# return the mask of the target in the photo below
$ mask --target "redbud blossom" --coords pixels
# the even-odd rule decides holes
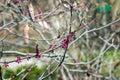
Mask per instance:
[[[76,31],[72,31],[71,33],[70,31],[70,35],[75,37],[76,35]]]
[[[42,56],[43,55],[39,52],[38,45],[37,43],[36,48],[36,53],[35,57],[37,58],[41,58]]]
[[[20,3],[22,1],[20,0],[11,0],[15,3]]]
[[[28,10],[24,10],[23,13],[26,17],[28,14]]]
[[[34,16],[34,20],[37,20],[39,18],[36,16]]]
[[[22,60],[20,56],[18,56],[16,61],[18,64],[22,62]]]
[[[69,42],[70,44],[70,35],[67,35],[65,39],[64,37],[61,42],[61,47],[66,50],[68,47]]]
[[[52,43],[48,46],[50,47],[47,49],[51,51],[49,52],[54,52],[54,48],[55,49],[57,45],[56,45]]]
[[[67,49],[68,47],[68,45],[70,42],[71,37],[74,36],[75,38],[76,34],[75,32],[77,31],[72,31],[74,32],[70,32],[70,34],[66,35],[66,37],[62,39],[61,43],[61,47],[64,49]]]
[[[38,11],[38,14],[42,14],[43,12],[40,8]]]
[[[28,60],[31,58],[30,54],[28,53],[27,52],[26,56]]]
[[[3,64],[4,67],[8,67],[8,65],[9,67],[8,62],[5,61]]]
[[[40,53],[38,53],[34,56],[37,58],[41,58],[42,56],[42,54]]]

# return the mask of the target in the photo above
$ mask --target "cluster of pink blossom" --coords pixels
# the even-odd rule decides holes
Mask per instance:
[[[66,50],[68,47],[69,42],[70,44],[70,40],[72,36],[76,36],[75,31],[74,32],[70,32],[70,34],[66,35],[66,37],[62,39],[61,43],[61,47]]]
[[[15,3],[20,3],[22,1],[20,0],[11,0]]]

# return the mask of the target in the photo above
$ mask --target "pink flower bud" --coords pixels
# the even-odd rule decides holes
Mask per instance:
[[[28,61],[31,57],[31,56],[28,52],[26,55]]]
[[[18,64],[22,62],[22,60],[20,56],[18,56],[16,61]]]
[[[38,11],[38,14],[42,14],[43,12],[40,8]]]
[[[8,62],[5,61],[3,64],[4,67],[8,67],[8,65],[9,67]]]
[[[36,53],[35,57],[37,58],[41,58],[42,56],[43,55],[39,52],[38,45],[37,43],[36,48]]]
[[[22,1],[20,0],[11,0],[15,3],[20,3]]]
[[[28,14],[28,10],[24,10],[23,13],[26,17]]]
[[[49,52],[54,52],[54,48],[55,49],[57,45],[56,45],[52,43],[48,46],[50,47],[47,49],[51,51]]]

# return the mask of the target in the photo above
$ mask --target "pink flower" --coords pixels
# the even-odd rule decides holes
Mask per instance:
[[[37,20],[39,18],[36,16],[34,16],[34,20]]]
[[[70,44],[70,37],[72,36],[68,35],[67,34],[66,38],[63,38],[61,42],[61,47],[66,50],[68,47],[69,42]]]
[[[16,61],[18,64],[22,62],[22,60],[20,56],[18,56]]]
[[[20,3],[22,1],[20,0],[11,0],[15,3]]]
[[[30,54],[28,53],[27,52],[26,56],[28,60],[31,58]]]
[[[24,10],[23,13],[26,17],[28,14],[28,10]]]
[[[38,11],[38,14],[42,14],[43,12],[40,8]]]
[[[8,65],[9,67],[8,62],[5,61],[3,64],[4,67],[8,67]]]
[[[50,47],[47,49],[51,51],[49,52],[54,52],[54,48],[55,49],[57,45],[56,45],[52,43],[48,46]]]
[[[72,31],[71,33],[70,31],[70,35],[75,37],[76,35],[76,31]]]
[[[36,53],[39,53],[38,44],[36,46]]]
[[[71,6],[71,10],[75,11],[73,10],[75,10],[75,6]]]
[[[42,56],[42,54],[40,53],[36,53],[35,57],[37,58],[41,58]]]
[[[43,55],[39,52],[38,45],[37,43],[36,48],[36,53],[35,57],[37,58],[41,58],[42,56]]]
[[[67,40],[67,44],[71,43],[70,42],[71,35],[69,34],[67,35],[66,36]]]

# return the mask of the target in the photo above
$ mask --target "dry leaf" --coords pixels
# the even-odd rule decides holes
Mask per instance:
[[[50,30],[50,27],[46,21],[44,20],[40,21],[42,20],[39,20],[40,27],[41,26],[45,28]]]
[[[27,44],[29,44],[29,35],[28,31],[29,33],[29,28],[28,23],[26,23],[24,28],[24,32],[25,42]]]
[[[33,21],[34,21],[34,9],[32,4],[30,2],[29,7],[29,11]]]

